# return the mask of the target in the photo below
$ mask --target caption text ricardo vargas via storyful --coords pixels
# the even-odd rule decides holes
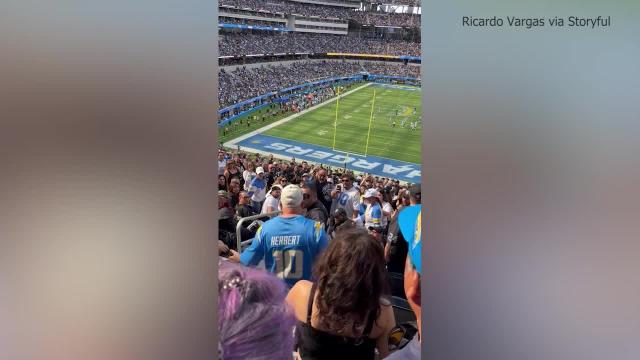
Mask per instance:
[[[600,16],[593,18],[570,16],[566,19],[561,17],[545,18],[530,18],[510,16],[503,18],[495,16],[482,18],[483,17],[462,16],[462,27],[503,27],[503,26],[524,28],[528,29],[547,26],[552,27],[581,27],[593,29],[597,27],[611,27],[611,16],[604,17]]]

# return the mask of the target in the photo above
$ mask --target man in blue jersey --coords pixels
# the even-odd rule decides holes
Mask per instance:
[[[239,257],[231,257],[246,266],[256,266],[264,259],[266,270],[273,273],[282,279],[291,287],[300,279],[311,280],[312,266],[318,255],[328,246],[328,238],[321,223],[308,219],[301,215],[303,211],[302,207],[303,195],[302,190],[296,185],[288,185],[283,189],[280,200],[282,209],[281,215],[267,221],[259,228],[251,244]]]
[[[256,168],[256,176],[252,179],[250,184],[248,188],[248,193],[251,198],[254,212],[259,213],[261,212],[262,206],[266,198],[266,189],[267,183],[264,178],[265,170],[261,167]]]

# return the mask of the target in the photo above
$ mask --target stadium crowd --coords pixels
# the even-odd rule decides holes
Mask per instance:
[[[420,66],[406,66],[394,64],[385,63],[369,62],[365,62],[364,67],[370,74],[394,76],[407,77],[420,78]]]
[[[224,359],[333,359],[342,358],[367,359],[420,359],[420,324],[398,326],[391,300],[391,295],[404,297],[413,311],[413,319],[420,319],[421,240],[420,235],[420,186],[365,174],[357,175],[343,169],[310,164],[304,161],[274,159],[273,155],[252,154],[220,148],[218,155],[220,213],[218,251],[225,260],[221,260],[219,274],[219,355]],[[242,239],[252,243],[241,252],[236,249],[235,228],[239,219],[259,213],[266,214],[264,221],[249,222],[241,226]],[[402,332],[404,341],[390,334]],[[263,262],[265,271],[253,268]],[[246,336],[258,330],[261,337]],[[291,265],[291,257],[295,257],[295,270]],[[270,213],[274,210],[281,211],[278,215]],[[272,346],[275,340],[280,346]]]
[[[220,23],[232,24],[253,25],[261,26],[282,27],[287,27],[285,23],[273,21],[265,20],[247,19],[243,19],[231,17],[220,17],[219,20]]]
[[[362,11],[356,11],[352,8],[344,7],[304,3],[282,0],[271,0],[267,1],[251,0],[220,0],[219,4],[224,5],[255,10],[259,10],[277,13],[295,14],[305,16],[311,16],[325,18],[333,18],[345,20],[354,20],[362,24],[367,24],[381,26],[416,27],[420,27],[420,15],[416,14],[390,13],[385,13]]]
[[[306,61],[293,62],[287,65],[281,64],[276,65],[270,64],[252,68],[238,67],[231,71],[221,68],[219,72],[219,98],[221,109],[244,100],[296,85],[325,78],[354,75],[364,71],[368,71],[373,74],[410,77],[420,78],[420,67],[400,64],[382,64],[364,61],[360,63],[341,61],[325,61],[316,62]]]
[[[417,14],[392,13],[385,13],[363,12],[359,11],[351,13],[350,18],[362,24],[367,24],[379,26],[411,27],[421,27],[421,16]]]
[[[276,53],[315,53],[338,52],[366,54],[372,54],[420,56],[420,43],[392,40],[361,38],[352,36],[295,32],[277,33],[265,32],[261,33],[251,33],[219,34],[219,52],[223,56]]]
[[[267,1],[255,0],[220,0],[218,4],[242,8],[249,8],[249,9],[266,11],[278,13],[296,14],[306,16],[314,16],[328,18],[348,19],[350,15],[353,11],[349,8],[337,6],[329,6],[295,2],[283,0],[271,0]]]
[[[230,105],[239,101],[307,82],[324,78],[357,74],[361,69],[357,64],[346,62],[294,62],[288,65],[264,65],[253,68],[238,67],[232,71],[227,71],[222,67],[219,72],[219,96],[221,107]]]

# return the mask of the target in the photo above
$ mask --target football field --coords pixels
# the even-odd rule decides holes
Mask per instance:
[[[340,98],[338,102],[334,101],[316,109],[303,114],[299,117],[263,132],[266,135],[320,146],[357,155],[375,156],[417,164],[421,164],[421,91],[418,87],[372,84]]]

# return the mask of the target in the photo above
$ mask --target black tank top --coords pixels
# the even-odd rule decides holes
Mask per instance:
[[[296,329],[296,335],[298,343],[298,350],[299,354],[303,360],[323,360],[327,359],[332,360],[342,359],[357,360],[373,360],[375,356],[376,339],[368,338],[377,315],[376,311],[371,312],[361,338],[352,338],[335,335],[316,329],[311,326],[311,317],[316,286],[315,282],[312,286],[309,298],[307,317],[307,322],[298,322]]]

